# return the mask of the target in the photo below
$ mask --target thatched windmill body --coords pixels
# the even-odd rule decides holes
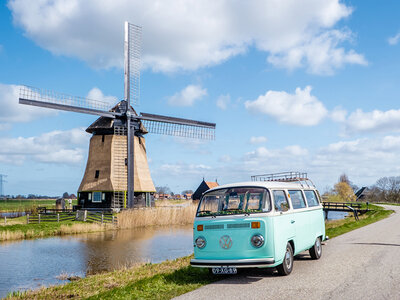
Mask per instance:
[[[93,135],[90,141],[88,160],[84,176],[78,191],[79,204],[86,208],[109,208],[113,209],[132,208],[136,206],[151,206],[151,195],[155,190],[147,163],[146,149],[143,135],[147,133],[154,133],[203,139],[214,139],[215,124],[206,122],[144,113],[137,114],[131,106],[131,97],[133,104],[138,104],[139,98],[140,74],[141,39],[141,28],[125,21],[124,66],[124,99],[109,110],[107,103],[85,98],[71,96],[50,91],[25,86],[21,87],[19,102],[23,104],[101,116],[85,130]]]

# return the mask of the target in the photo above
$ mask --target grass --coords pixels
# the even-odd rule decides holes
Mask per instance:
[[[88,299],[170,299],[198,288],[223,278],[210,275],[207,269],[197,268],[190,267],[190,260],[193,256],[189,256],[170,261],[166,261],[159,264],[146,264],[140,265],[130,268],[88,276],[80,280],[71,282],[67,284],[59,286],[54,286],[33,291],[9,293],[9,297],[16,299],[65,299],[69,298]],[[353,218],[347,218],[344,220],[330,221],[326,223],[327,233],[331,238],[382,219],[390,215],[394,211],[386,210],[378,206],[370,205],[370,208],[375,210],[371,211],[360,217],[360,221],[356,222]]]
[[[91,223],[65,221],[59,223],[55,222],[51,222],[38,224],[19,224],[3,226],[0,226],[0,241],[14,240],[21,239],[26,239],[39,238],[59,235],[63,235],[94,232],[104,231],[108,229],[112,228],[112,225],[106,224],[103,225]]]
[[[55,208],[55,199],[9,199],[5,200],[0,200],[0,211],[3,212],[12,212],[29,211],[34,210],[38,207]],[[73,200],[71,205],[75,205],[77,204],[77,200]]]
[[[198,288],[204,285],[221,279],[221,277],[217,277],[210,275],[207,269],[194,268],[190,267],[189,263],[192,256],[189,256],[157,264],[145,264],[126,269],[94,275],[60,286],[54,286],[24,293],[19,292],[14,294],[10,293],[9,297],[16,299],[65,299],[69,298],[88,299],[170,299]]]
[[[379,206],[369,204],[370,211],[363,215],[359,216],[359,221],[355,221],[353,216],[344,219],[338,220],[328,221],[326,224],[326,235],[332,238],[337,236],[359,228],[378,221],[389,216],[394,211],[390,210],[386,210]]]

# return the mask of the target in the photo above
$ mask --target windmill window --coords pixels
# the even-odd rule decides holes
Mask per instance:
[[[93,192],[93,199],[92,201],[93,203],[98,202],[102,202],[101,196],[102,198],[102,192]]]
[[[103,193],[102,194],[102,201],[106,200],[105,199],[105,195],[107,194]]]
[[[102,141],[104,144],[105,137],[106,136],[102,135]]]
[[[96,170],[95,173],[95,178],[99,178],[99,170]]]

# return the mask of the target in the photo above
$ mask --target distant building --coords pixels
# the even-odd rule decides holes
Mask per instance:
[[[186,200],[192,200],[192,194],[185,194],[184,197]]]
[[[208,182],[204,180],[204,177],[203,180],[197,189],[192,195],[192,200],[199,200],[204,192],[212,188],[219,186],[218,182],[217,181],[213,182]]]

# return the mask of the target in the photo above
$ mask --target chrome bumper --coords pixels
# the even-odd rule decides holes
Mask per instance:
[[[275,263],[275,260],[272,258],[266,258],[264,259],[249,259],[227,260],[214,260],[196,259],[192,259],[190,262],[191,266],[196,267],[212,268],[215,267],[231,267],[242,268],[261,267],[265,267],[271,265]]]

